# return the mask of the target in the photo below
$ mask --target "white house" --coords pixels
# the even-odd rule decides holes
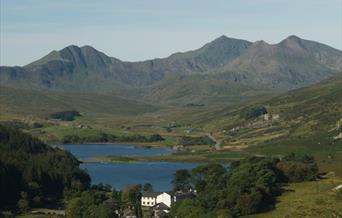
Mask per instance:
[[[164,192],[146,192],[148,193],[143,193],[141,200],[141,205],[147,207],[152,207],[156,205],[157,204],[162,203],[169,207],[171,207],[172,200],[172,196],[168,193]]]
[[[157,203],[162,203],[164,204],[170,208],[171,207],[172,199],[173,201],[171,194],[164,192],[160,194],[159,194],[156,199],[156,203],[159,204]]]
[[[170,208],[172,203],[177,201],[189,198],[193,198],[195,196],[195,192],[190,192],[186,193],[178,192],[172,193],[174,192],[148,192],[142,194],[141,203],[142,206],[149,207],[154,207],[154,206],[162,203],[163,204],[169,208]]]
[[[152,207],[157,204],[157,196],[161,193],[159,192],[147,192],[142,195],[141,201],[141,205],[144,206],[148,207]]]

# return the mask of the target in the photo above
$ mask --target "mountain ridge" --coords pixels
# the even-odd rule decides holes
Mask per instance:
[[[217,95],[229,102],[238,95],[234,90],[246,87],[245,91],[257,90],[255,94],[271,89],[279,91],[294,89],[313,84],[339,73],[342,69],[342,51],[333,48],[317,42],[302,39],[293,35],[288,37],[276,44],[269,44],[263,41],[251,42],[245,40],[230,38],[223,35],[199,48],[191,51],[175,53],[167,57],[135,62],[122,61],[116,58],[107,55],[90,46],[80,46],[70,45],[58,51],[53,51],[40,59],[22,67],[0,67],[0,85],[38,89],[46,89],[70,91],[86,91],[104,93],[115,93],[124,97],[141,98],[149,102],[153,101],[175,103],[181,98],[185,102],[189,101],[200,102],[209,102],[211,97]],[[205,91],[193,83],[194,79]],[[159,97],[155,99],[155,92]],[[186,93],[191,93],[188,98]],[[233,90],[230,94],[227,90]],[[205,93],[202,97],[200,93]]]

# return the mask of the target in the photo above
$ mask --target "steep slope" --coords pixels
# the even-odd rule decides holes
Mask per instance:
[[[23,88],[106,93],[115,93],[120,96],[141,99],[153,103],[185,104],[190,102],[197,103],[231,103],[268,92],[284,91],[309,85],[320,81],[334,75],[342,69],[342,52],[328,46],[315,42],[301,39],[295,36],[291,36],[277,44],[271,45],[261,41],[253,43],[246,41],[222,36],[196,50],[174,54],[166,58],[150,60],[139,62],[126,62],[108,56],[89,46],[80,47],[70,46],[58,51],[54,51],[41,59],[23,67],[0,67],[0,85]]]

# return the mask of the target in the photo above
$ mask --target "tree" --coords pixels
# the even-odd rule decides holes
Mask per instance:
[[[83,207],[82,202],[80,198],[75,198],[71,200],[70,200],[67,206],[67,208],[66,213],[68,217],[78,218],[82,218],[83,211],[82,213]]]
[[[177,202],[172,205],[170,213],[171,215],[171,217],[185,217],[190,218],[209,217],[207,216],[206,215],[206,211],[199,205],[194,201],[189,199],[185,199],[185,200]]]
[[[75,117],[81,116],[81,115],[78,111],[74,110],[70,110],[72,111],[63,111],[51,114],[50,117],[54,119],[59,119],[65,121],[72,121],[76,118]]]
[[[153,191],[153,187],[152,184],[148,183],[145,183],[143,186],[143,191],[146,192],[152,192]]]
[[[251,157],[235,162],[231,164],[228,171],[220,164],[213,163],[205,165],[201,165],[195,168],[191,172],[190,179],[186,170],[177,171],[173,182],[175,190],[181,190],[190,185],[190,180],[197,190],[197,197],[194,199],[178,202],[171,207],[171,216],[186,217],[235,217],[263,211],[274,206],[276,197],[280,192],[279,188],[283,178],[281,171],[277,167],[278,159],[259,157]]]
[[[141,217],[142,213],[141,206],[141,195],[142,197],[141,190],[142,189],[141,185],[136,185],[132,186],[128,186],[123,189],[122,194],[122,200],[125,207],[129,207],[134,209],[135,212],[138,217]]]
[[[240,117],[246,119],[246,120],[256,118],[264,114],[267,114],[267,109],[263,106],[255,106],[257,107],[247,108],[245,109],[240,112]]]
[[[158,134],[155,134],[151,135],[149,140],[150,142],[163,141],[165,140],[163,137]]]
[[[89,190],[91,191],[86,191],[82,193],[80,197],[77,197],[70,200],[67,206],[67,210],[66,211],[67,217],[78,218],[94,218],[101,217],[106,218],[117,217],[114,213],[114,209],[109,205],[104,203],[105,200],[107,200],[106,193],[107,192],[95,190]]]
[[[186,192],[190,190],[191,186],[191,176],[188,170],[182,169],[181,170],[177,170],[175,174],[174,175],[174,179],[172,182],[173,186],[173,190],[176,191],[181,191]]]
[[[213,164],[201,165],[195,168],[191,171],[192,181],[193,184],[196,191],[200,193],[200,192],[204,192],[212,186],[216,186],[220,184],[222,184],[223,187],[224,185],[223,176],[225,175],[226,171],[224,167],[220,164],[215,163],[211,163]]]
[[[312,181],[318,178],[318,167],[315,161],[313,156],[307,155],[301,155],[293,153],[291,153],[287,155],[277,164],[278,169],[282,172],[287,179],[288,181],[293,182]]]

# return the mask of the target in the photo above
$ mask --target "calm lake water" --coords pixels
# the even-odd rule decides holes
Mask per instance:
[[[198,165],[197,164],[191,163],[156,162],[140,162],[138,163],[87,163],[81,164],[81,168],[85,169],[90,174],[93,184],[97,184],[101,182],[105,184],[110,184],[117,189],[121,189],[127,185],[138,184],[151,183],[156,191],[168,191],[172,189],[172,185],[171,182],[173,178],[173,174],[179,169],[191,169]],[[120,155],[128,156],[133,155],[145,156],[171,154],[175,151],[168,149],[135,147],[134,145],[120,144],[96,144],[72,145],[67,145],[58,146],[71,152],[78,158],[82,160],[89,160],[97,156]]]

